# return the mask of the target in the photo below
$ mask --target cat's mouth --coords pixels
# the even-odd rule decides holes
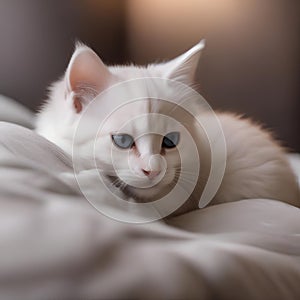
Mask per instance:
[[[106,175],[107,179],[108,179],[112,186],[117,188],[121,191],[124,196],[123,199],[127,201],[133,201],[140,203],[147,203],[155,201],[161,198],[170,192],[177,183],[180,172],[180,168],[176,168],[173,179],[168,183],[164,185],[159,182],[149,188],[141,188],[134,186],[132,186],[126,183],[116,175]]]
[[[121,179],[117,176],[107,175],[108,180],[111,182],[112,186],[116,187],[117,188],[122,192],[125,197],[123,199],[127,201],[129,201],[129,199],[133,199],[135,201],[139,203],[146,203],[154,201],[153,196],[147,195],[149,191],[149,188],[140,188],[132,186],[126,183]],[[155,188],[155,186],[154,185],[151,189]]]

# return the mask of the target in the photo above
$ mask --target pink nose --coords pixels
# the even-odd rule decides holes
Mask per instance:
[[[161,171],[155,171],[142,169],[143,173],[148,177],[151,179],[154,178],[159,175]]]

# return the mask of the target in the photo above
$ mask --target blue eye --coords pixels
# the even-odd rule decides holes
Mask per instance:
[[[177,146],[179,142],[180,135],[179,132],[171,132],[164,136],[162,143],[162,147],[165,148],[173,148]]]
[[[113,141],[115,145],[122,149],[128,149],[130,148],[134,145],[134,141],[133,137],[127,134],[116,134],[111,136]]]

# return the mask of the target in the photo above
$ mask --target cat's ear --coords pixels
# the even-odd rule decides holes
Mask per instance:
[[[194,83],[195,79],[196,72],[201,54],[201,50],[205,47],[205,40],[201,40],[198,44],[193,47],[186,52],[172,60],[168,62],[164,65],[165,72],[165,76],[170,79],[176,80],[189,85],[189,84]]]
[[[81,43],[77,43],[75,49],[68,66],[65,77],[66,83],[66,93],[68,97],[71,97],[71,101],[73,101],[73,105],[76,112],[81,113],[84,103],[94,98],[102,91],[109,86],[112,79],[112,75],[97,54],[93,50]]]

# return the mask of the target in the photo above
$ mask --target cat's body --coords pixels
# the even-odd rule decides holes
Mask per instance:
[[[64,149],[71,154],[74,145],[83,161],[87,162],[93,159],[91,149],[96,149],[96,158],[104,170],[104,174],[117,189],[121,189],[125,197],[130,197],[138,201],[147,202],[161,197],[173,189],[178,180],[178,173],[187,174],[187,182],[197,173],[198,178],[196,186],[182,211],[190,210],[196,208],[210,171],[209,163],[211,158],[208,143],[204,133],[195,120],[206,114],[201,107],[192,106],[194,120],[177,105],[185,94],[171,89],[167,83],[163,83],[165,97],[173,96],[174,103],[164,102],[158,90],[154,92],[158,99],[153,99],[153,93],[146,90],[160,88],[154,84],[143,88],[137,80],[137,89],[150,94],[148,99],[127,104],[123,107],[116,109],[122,103],[122,99],[108,99],[100,93],[112,86],[125,81],[143,78],[160,78],[191,85],[203,44],[200,43],[186,53],[172,61],[162,64],[139,67],[132,66],[106,67],[93,51],[85,46],[79,44],[72,58],[64,78],[54,85],[49,99],[39,114],[37,120],[37,132]],[[211,203],[214,204],[252,198],[266,198],[280,200],[298,206],[300,205],[298,184],[286,158],[284,151],[272,138],[269,134],[247,120],[242,119],[232,114],[222,113],[217,115],[225,137],[227,156],[225,173],[221,185]],[[192,146],[188,139],[188,135],[180,124],[184,125],[191,134],[198,150],[201,163],[199,173],[195,168],[195,160],[192,156]],[[137,94],[132,84],[121,93],[117,93],[117,98],[136,98]],[[74,143],[74,137],[77,133],[76,129],[84,113],[85,121],[81,135]],[[101,122],[101,132],[97,135],[95,147],[95,132],[92,128],[98,128]],[[154,114],[165,115],[169,118],[162,118]],[[88,112],[89,103],[95,104]],[[170,117],[179,122],[171,123]],[[107,121],[105,117],[111,113],[111,117]],[[135,119],[138,116],[143,116],[142,120]],[[87,163],[83,168],[92,167]],[[99,94],[97,102],[93,100]],[[182,162],[187,162],[183,168]]]

